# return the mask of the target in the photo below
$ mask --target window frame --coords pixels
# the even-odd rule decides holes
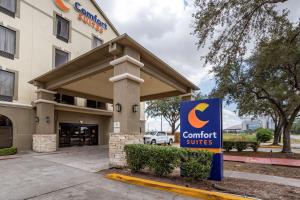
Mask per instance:
[[[94,49],[100,46],[104,43],[104,40],[95,35],[92,35],[92,49]],[[94,43],[95,39],[101,41],[101,45],[97,46],[94,46]]]
[[[70,41],[71,33],[71,21],[58,14],[55,14],[55,32],[56,38],[67,43],[71,42]],[[68,24],[68,38],[66,38],[58,34],[58,19],[65,20]]]
[[[56,56],[57,54],[56,55],[57,51],[59,51],[67,54],[67,62],[66,63],[69,62],[70,58],[70,52],[62,50],[62,49],[54,47],[54,51],[53,66],[55,68],[57,68],[65,64],[65,63],[64,63],[60,65],[56,65]]]
[[[14,54],[13,54],[0,50],[0,56],[10,59],[14,60],[15,57],[17,53],[17,31],[10,28],[4,26],[0,24],[0,27],[4,28],[6,32],[8,30],[13,32],[14,34]]]
[[[15,1],[15,10],[13,13],[12,11],[7,9],[8,8],[2,7],[0,4],[0,12],[4,13],[5,14],[14,18],[16,17],[17,11],[17,5],[18,1],[17,0],[13,0]]]
[[[1,95],[0,93],[0,101],[13,102],[13,101],[15,98],[16,82],[16,72],[14,72],[7,70],[0,69],[0,73],[3,72],[4,72],[8,73],[13,74],[13,83],[12,92],[12,96]],[[6,100],[7,99],[9,100]]]

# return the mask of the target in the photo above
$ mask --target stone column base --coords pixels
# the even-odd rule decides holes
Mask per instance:
[[[124,146],[128,144],[142,144],[143,142],[143,135],[139,134],[131,135],[133,134],[118,134],[112,133],[110,134],[109,143],[109,163],[111,167],[123,167],[127,166],[126,159],[126,154],[124,150]]]
[[[56,134],[40,135],[42,134],[34,134],[33,137],[33,151],[40,153],[55,152],[57,150],[56,145]]]

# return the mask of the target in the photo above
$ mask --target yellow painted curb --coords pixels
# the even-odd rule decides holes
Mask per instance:
[[[279,146],[275,145],[277,146],[273,145],[261,145],[263,146],[259,146],[259,148],[282,148],[282,146]]]
[[[173,184],[166,183],[148,180],[120,174],[112,173],[113,174],[108,174],[107,173],[106,178],[123,182],[142,186],[149,187],[155,189],[171,192],[179,194],[198,198],[206,200],[252,200],[255,198],[246,198],[236,195],[227,194],[218,192],[209,191],[181,186]]]

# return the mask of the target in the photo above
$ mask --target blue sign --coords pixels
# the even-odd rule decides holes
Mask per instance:
[[[190,101],[182,102],[180,106],[180,139],[180,143],[181,147],[200,148],[222,148],[222,101],[221,99],[205,99],[207,100]]]
[[[182,102],[180,106],[180,146],[190,148],[210,150],[214,152],[210,177],[211,180],[223,180],[223,162],[222,143],[223,139],[222,132],[222,99],[206,99],[204,100],[190,101]]]

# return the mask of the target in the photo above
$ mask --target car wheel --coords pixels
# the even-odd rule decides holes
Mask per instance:
[[[153,139],[151,142],[152,145],[155,145],[156,144],[156,140]]]
[[[173,141],[174,140],[170,139],[168,144],[171,145],[172,145]]]

